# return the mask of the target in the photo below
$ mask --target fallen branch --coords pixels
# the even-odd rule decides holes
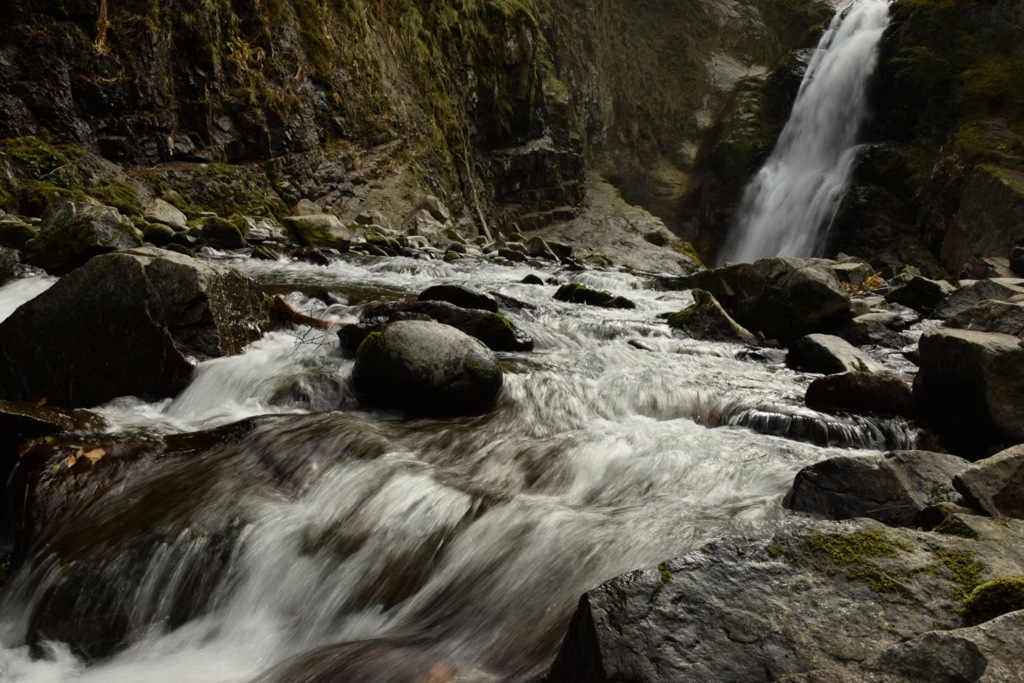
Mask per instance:
[[[346,326],[343,324],[331,321],[310,316],[295,309],[288,303],[282,295],[276,295],[274,298],[275,305],[283,321],[299,325],[303,325],[322,330],[333,330]]]

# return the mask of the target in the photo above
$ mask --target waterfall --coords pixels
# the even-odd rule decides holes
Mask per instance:
[[[841,5],[815,51],[802,82],[790,117],[772,154],[747,188],[720,257],[721,261],[751,261],[768,256],[814,256],[823,248],[829,226],[850,179],[856,158],[858,132],[868,113],[867,82],[876,65],[878,43],[888,23],[888,0],[852,0]]]

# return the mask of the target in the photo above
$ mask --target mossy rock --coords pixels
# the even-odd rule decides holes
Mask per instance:
[[[621,309],[636,309],[635,303],[623,297],[615,295],[603,290],[596,290],[578,283],[568,283],[559,287],[554,296],[556,300],[606,308]]]
[[[964,604],[964,620],[967,625],[976,625],[1010,612],[1024,609],[1024,577],[1002,577],[979,585],[969,594]]]
[[[32,239],[38,235],[38,229],[20,220],[14,220],[12,221],[0,221],[0,246],[22,250],[28,241]]]

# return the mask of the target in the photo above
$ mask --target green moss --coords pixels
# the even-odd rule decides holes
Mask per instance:
[[[801,540],[801,549],[816,560],[814,567],[832,576],[844,573],[848,580],[865,582],[872,591],[883,593],[899,592],[909,596],[910,590],[899,581],[900,575],[895,570],[883,571],[873,560],[897,557],[900,552],[909,552],[910,548],[892,539],[882,530],[872,531],[860,531],[848,534],[812,534]]]
[[[593,289],[578,283],[566,283],[555,292],[554,299],[562,301],[607,308],[626,309],[634,309],[636,304],[623,297],[614,295],[606,291]]]
[[[377,356],[384,353],[387,345],[385,336],[380,332],[373,332],[366,337],[360,344],[356,352],[357,359],[362,359],[371,356]]]
[[[972,539],[980,539],[980,534],[955,515],[951,515],[935,528],[934,532],[946,535]]]
[[[667,321],[670,327],[677,329],[681,329],[685,328],[687,323],[698,310],[698,306],[690,306],[690,307],[672,314],[668,317]]]
[[[967,625],[976,625],[1010,612],[1024,609],[1024,577],[1002,577],[976,586],[967,597],[964,604],[964,620]]]
[[[128,181],[117,179],[110,179],[95,187],[87,189],[86,193],[106,204],[115,208],[129,216],[139,216],[143,213],[142,201],[136,188]]]
[[[952,580],[958,587],[950,595],[950,600],[964,600],[980,582],[978,577],[984,570],[984,566],[978,562],[974,553],[963,551],[955,551],[946,553],[940,553],[938,556],[941,563],[949,573]]]
[[[493,381],[494,377],[492,372],[488,367],[473,363],[466,363],[465,368],[466,372],[475,383],[482,385],[488,385]]]

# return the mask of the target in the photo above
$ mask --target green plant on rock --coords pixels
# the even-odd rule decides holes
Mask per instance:
[[[979,585],[970,592],[964,603],[964,620],[967,625],[976,625],[1010,612],[1024,609],[1024,577],[1002,577]]]

